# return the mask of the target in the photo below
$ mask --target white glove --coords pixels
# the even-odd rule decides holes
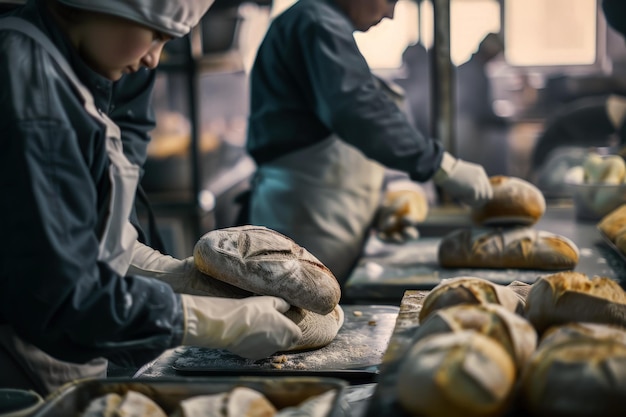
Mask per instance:
[[[213,296],[233,298],[242,298],[252,295],[251,293],[202,273],[196,268],[193,257],[189,257],[183,260],[177,259],[153,249],[139,242],[135,242],[131,264],[126,275],[138,275],[157,279],[170,285],[175,292],[183,294]]]
[[[428,201],[426,195],[420,187],[412,189],[390,190],[386,192],[382,205],[379,209],[377,225],[378,237],[382,240],[401,243],[411,239],[415,239],[420,235],[416,225],[421,222],[426,218],[428,211]]]
[[[289,304],[281,298],[269,296],[256,296],[243,299],[231,299],[185,295],[181,295],[185,317],[185,328],[182,345],[226,349],[242,357],[254,360],[265,358],[278,351],[287,349],[300,340],[302,333],[298,326],[283,314],[290,308]]]
[[[434,183],[442,188],[452,196],[472,206],[479,206],[485,203],[493,197],[493,190],[488,177],[483,167],[480,165],[468,162],[452,157],[448,152],[444,152],[440,168],[433,178]]]

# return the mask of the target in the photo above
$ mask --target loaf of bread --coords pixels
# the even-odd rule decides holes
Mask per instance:
[[[474,277],[457,277],[444,280],[430,291],[423,301],[421,309],[419,313],[419,321],[422,322],[430,315],[437,310],[461,304],[487,304],[492,303],[501,305],[509,311],[522,314],[524,310],[524,299],[519,295],[508,287],[497,284],[482,278]]]
[[[475,229],[467,228],[454,231],[443,237],[438,248],[438,259],[440,266],[448,268],[505,268],[551,270],[573,269],[577,265],[579,258],[579,251],[577,246],[566,237],[530,228],[490,229]]]
[[[106,417],[115,416],[114,412],[118,409],[122,401],[122,396],[116,393],[110,393],[97,397],[91,400],[81,415],[83,417]]]
[[[281,409],[276,415],[276,417],[327,417],[331,415],[332,410],[337,394],[337,390],[329,390],[321,394],[309,398],[298,405]]]
[[[231,391],[222,393],[194,396],[181,401],[177,409],[171,417],[212,417],[216,416],[225,417],[240,417],[244,416],[265,417],[274,417],[277,411],[271,402],[261,393],[253,389],[241,386],[233,388]]]
[[[622,231],[626,231],[626,204],[624,204],[612,211],[601,219],[597,226],[611,241],[615,241],[617,237]]]
[[[493,191],[493,198],[483,205],[472,208],[471,215],[475,224],[483,226],[513,226],[518,225],[529,226],[534,224],[545,214],[546,204],[543,193],[534,185],[520,178],[505,176],[493,176],[489,178]]]
[[[292,346],[288,351],[295,351],[317,349],[325,346],[334,340],[338,333],[344,322],[344,313],[339,303],[332,312],[326,315],[322,315],[296,307],[292,307],[284,314],[299,326],[302,332],[302,336],[296,345]]]
[[[517,369],[521,370],[536,348],[537,340],[537,333],[529,322],[521,316],[512,312],[498,304],[463,304],[438,310],[433,313],[418,327],[413,340],[417,341],[434,334],[457,332],[468,330],[476,331],[495,340],[514,358]]]
[[[618,155],[602,155],[590,151],[583,162],[584,180],[585,183],[594,184],[619,184],[623,183],[626,176],[626,165],[623,158]]]
[[[240,226],[210,231],[200,238],[194,248],[194,260],[197,268],[204,273],[227,283],[259,295],[270,295],[280,297],[295,306],[323,315],[330,313],[338,303],[341,295],[339,284],[330,270],[305,249],[286,236],[262,226]]]
[[[154,400],[143,394],[133,390],[129,390],[123,396],[116,393],[109,393],[99,397],[94,398],[87,406],[80,417],[101,417],[124,416],[134,416],[167,417],[165,411]]]
[[[479,417],[501,416],[508,408],[511,400],[516,374],[513,360],[500,344],[494,340],[475,331],[460,332],[434,335],[424,338],[413,345],[401,364],[396,384],[396,389],[398,401],[402,408],[413,415],[420,416],[450,416]]]
[[[613,416],[626,416],[626,347],[624,330],[600,325],[570,324],[560,327],[552,328],[542,339],[536,351],[530,359],[521,379],[523,401],[532,415],[580,417]]]
[[[626,326],[626,294],[617,282],[607,277],[595,277],[591,279],[585,274],[572,271],[566,271],[541,277],[534,283],[526,301],[526,316],[540,334],[551,326],[563,324],[570,322],[584,322],[599,323]]]

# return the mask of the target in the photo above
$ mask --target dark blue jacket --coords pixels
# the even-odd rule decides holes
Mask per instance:
[[[98,357],[105,357],[120,364],[139,365],[151,360],[167,349],[179,344],[182,337],[183,319],[180,297],[166,284],[144,278],[120,276],[97,260],[99,240],[107,214],[110,186],[108,175],[109,160],[105,148],[104,128],[87,114],[68,80],[46,52],[30,38],[14,31],[0,31],[0,241],[0,323],[9,323],[20,336],[58,359],[80,363]],[[98,108],[109,115],[122,128],[125,154],[134,162],[142,164],[146,159],[147,133],[154,125],[150,102],[154,75],[148,71],[136,73],[113,83],[93,72],[78,56],[46,10],[45,0],[32,0],[14,13],[39,27],[52,41],[67,59],[84,85],[91,91]]]
[[[412,127],[411,123],[377,84],[353,37],[354,27],[345,14],[339,10],[332,0],[300,0],[273,21],[258,51],[250,76],[251,101],[247,147],[249,152],[259,165],[293,151],[315,144],[333,133],[360,150],[367,156],[388,167],[408,173],[413,180],[422,181],[430,179],[439,168],[443,151],[442,143],[424,136]]]

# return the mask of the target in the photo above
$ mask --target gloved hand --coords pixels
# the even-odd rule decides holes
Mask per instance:
[[[378,237],[382,240],[401,243],[410,239],[415,239],[420,235],[416,225],[427,217],[428,209],[428,200],[423,190],[418,187],[411,189],[388,190],[385,194],[384,200],[378,212],[377,225]]]
[[[226,349],[242,357],[254,360],[265,358],[278,351],[287,349],[300,340],[302,333],[298,326],[283,314],[290,308],[289,304],[281,298],[269,296],[255,296],[243,299],[231,299],[185,295],[181,295],[185,317],[185,327],[182,345]]]
[[[241,298],[253,295],[249,292],[202,273],[196,268],[193,257],[189,257],[183,260],[177,259],[159,252],[139,242],[135,242],[131,264],[126,275],[138,275],[157,279],[170,285],[175,292],[183,294],[200,295],[233,298]]]
[[[472,206],[479,206],[485,203],[493,197],[493,190],[483,166],[454,158],[448,152],[444,152],[440,168],[433,178],[434,183],[442,188],[452,196]]]

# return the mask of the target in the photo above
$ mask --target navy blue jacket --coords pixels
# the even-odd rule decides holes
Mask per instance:
[[[104,128],[87,114],[68,80],[44,50],[30,38],[14,31],[0,31],[0,228],[0,323],[9,323],[20,336],[58,359],[80,363],[97,357],[105,357],[120,364],[141,365],[181,342],[183,330],[183,317],[180,298],[168,285],[146,278],[121,276],[97,260],[99,239],[106,219],[110,188]],[[154,75],[149,71],[124,76],[120,81],[112,82],[95,73],[81,60],[46,10],[44,0],[32,0],[14,13],[39,27],[52,41],[67,59],[84,85],[92,92],[97,107],[111,117],[122,128],[125,154],[134,162],[140,164],[145,161],[148,132],[154,125],[150,101]]]
[[[382,90],[378,88],[368,65],[359,50],[353,36],[354,28],[346,15],[338,9],[332,0],[300,0],[273,21],[259,49],[250,76],[251,97],[247,149],[259,165],[293,151],[315,144],[333,133],[360,150],[368,157],[390,168],[406,172],[413,180],[422,181],[430,179],[438,169],[444,148],[440,142],[424,136],[413,127],[408,119]]]

